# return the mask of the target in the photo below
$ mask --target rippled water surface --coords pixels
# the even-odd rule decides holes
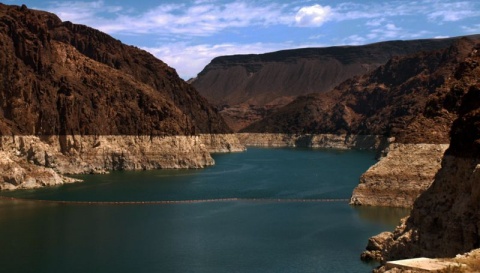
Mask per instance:
[[[109,202],[177,201],[234,198],[239,200],[185,203],[123,204],[119,205],[98,203],[90,204],[0,200],[0,267],[5,272],[370,272],[373,265],[362,263],[358,258],[369,236],[385,230],[391,230],[408,211],[380,208],[354,208],[343,202],[319,202],[318,199],[348,199],[361,173],[375,162],[373,153],[354,151],[334,151],[307,149],[269,149],[249,148],[246,153],[220,154],[215,156],[216,165],[202,170],[169,170],[130,172],[116,172],[106,175],[84,176],[85,182],[53,188],[25,191],[5,192],[1,195],[27,199]]]

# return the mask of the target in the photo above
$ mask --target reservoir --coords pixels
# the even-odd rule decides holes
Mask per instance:
[[[0,263],[2,272],[263,272],[370,272],[375,265],[361,262],[359,258],[370,236],[393,229],[409,211],[403,209],[360,207],[351,207],[347,202],[362,173],[375,163],[374,153],[365,151],[348,151],[282,148],[271,149],[249,148],[247,152],[213,155],[217,165],[199,170],[172,170],[113,172],[109,174],[80,176],[85,182],[44,189],[1,192],[2,196],[15,197],[23,200],[0,199]]]

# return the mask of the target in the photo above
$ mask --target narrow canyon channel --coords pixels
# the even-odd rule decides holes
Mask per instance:
[[[392,230],[409,211],[403,209],[364,207],[353,207],[347,204],[362,172],[375,163],[374,152],[283,148],[270,149],[249,147],[246,153],[214,154],[215,166],[203,169],[114,172],[109,174],[80,176],[85,182],[50,188],[1,192],[0,205],[0,261],[2,272],[263,272],[370,272],[375,265],[361,262],[359,257],[369,237],[385,230]]]

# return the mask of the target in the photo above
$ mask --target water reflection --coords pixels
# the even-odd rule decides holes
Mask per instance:
[[[379,223],[385,225],[396,227],[399,223],[399,219],[403,218],[409,215],[411,209],[403,208],[380,207],[366,206],[352,206],[353,210],[357,213],[360,219],[367,221],[371,223]]]

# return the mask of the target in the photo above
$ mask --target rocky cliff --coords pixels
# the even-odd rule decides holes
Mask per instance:
[[[363,75],[372,71],[395,56],[403,56],[423,51],[430,51],[449,47],[457,38],[447,39],[415,40],[407,41],[392,41],[360,46],[344,46],[321,48],[309,48],[279,51],[265,54],[224,56],[215,58],[204,69],[192,83],[207,99],[221,109],[221,113],[233,129],[239,130],[253,122],[261,119],[278,108],[285,105],[301,95],[324,92],[329,91],[342,82],[355,76]]]
[[[242,131],[252,133],[302,134],[369,135],[377,135],[391,139],[390,154],[382,157],[379,163],[368,170],[361,178],[361,182],[352,197],[352,204],[402,206],[411,207],[415,199],[421,191],[429,187],[436,172],[440,167],[439,160],[449,141],[448,131],[457,115],[462,99],[472,85],[476,84],[480,71],[479,60],[473,53],[476,49],[478,40],[465,38],[457,41],[447,49],[430,52],[424,52],[404,57],[395,57],[369,74],[345,81],[330,92],[302,96],[264,119],[249,126]]]
[[[190,85],[179,78],[174,70],[148,53],[135,47],[126,45],[104,33],[86,26],[61,21],[55,14],[29,9],[25,6],[11,6],[0,4],[0,134],[2,138],[1,148],[4,159],[1,165],[4,175],[0,180],[1,188],[33,187],[73,181],[58,175],[68,173],[102,172],[115,169],[196,168],[213,164],[209,151],[230,151],[242,149],[235,137],[227,134],[231,131],[216,110]]]
[[[0,80],[2,87],[0,98],[1,111],[0,116],[1,123],[0,132],[4,134],[21,134],[54,135],[59,134],[106,135],[185,135],[203,133],[227,133],[229,129],[218,114],[196,90],[177,76],[175,70],[145,51],[125,45],[104,33],[86,26],[63,22],[54,14],[29,9],[25,7],[8,6],[1,4],[0,9]]]
[[[411,207],[418,196],[428,188],[431,184],[435,175],[440,168],[443,155],[449,144],[412,144],[390,143],[384,151],[385,155],[373,166],[368,169],[360,178],[359,184],[354,190],[351,199],[351,205],[358,205],[385,206],[396,207]]]
[[[386,233],[373,239],[377,241],[376,247],[371,249],[363,255],[370,258],[372,253],[383,261],[422,256],[431,257],[451,257],[480,247],[480,116],[480,84],[477,77],[476,83],[471,86],[467,95],[463,98],[459,113],[459,117],[454,123],[451,130],[451,143],[443,158],[440,171],[436,174],[434,183],[416,200],[410,215],[393,233]],[[471,58],[480,58],[480,51],[473,49]]]

